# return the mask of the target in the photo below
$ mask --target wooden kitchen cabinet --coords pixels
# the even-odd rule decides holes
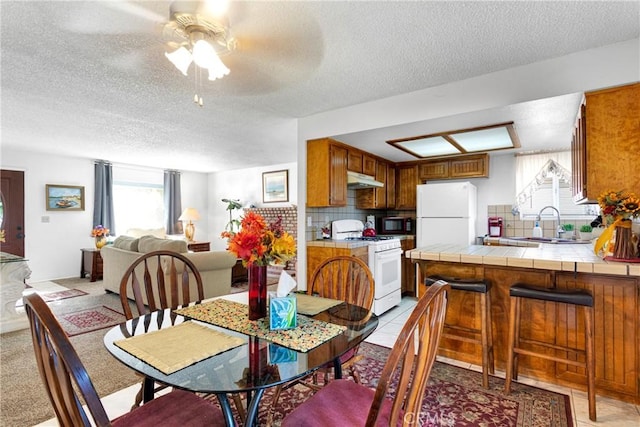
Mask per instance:
[[[488,177],[489,165],[489,154],[483,153],[484,154],[461,156],[457,156],[443,159],[424,161],[419,164],[419,180],[424,181],[446,179],[477,178]]]
[[[348,152],[347,166],[347,170],[358,173],[363,173],[363,159],[362,152],[356,149],[349,149]]]
[[[307,142],[307,207],[316,207],[347,206],[347,167],[348,151],[346,146],[328,138],[323,139],[311,140]]]
[[[307,246],[307,284],[310,286],[312,274],[321,263],[327,259],[337,256],[354,256],[359,258],[368,265],[368,248],[366,245],[354,248],[315,246]]]
[[[415,239],[413,238],[401,239],[401,248],[403,252],[402,259],[402,270],[401,291],[403,296],[416,296],[415,267],[411,260],[405,257],[405,251],[415,249]]]
[[[361,209],[387,209],[387,185],[388,187],[387,176],[388,170],[387,163],[379,160],[376,163],[375,173],[374,176],[376,180],[383,183],[385,187],[377,188],[356,189],[356,208]]]
[[[362,173],[366,175],[375,176],[377,172],[377,163],[376,158],[363,152],[362,159]]]
[[[401,165],[397,165],[397,181],[396,186],[397,190],[396,199],[396,209],[400,210],[405,209],[415,209],[416,207],[417,185],[421,183],[418,177],[418,167],[416,164],[408,165]]]
[[[391,164],[387,164],[387,174],[386,189],[387,209],[396,209],[396,170],[395,166]]]
[[[640,190],[640,138],[640,83],[633,84],[586,93],[584,105],[579,113],[572,142],[572,184],[574,201],[578,203],[593,203],[597,201],[597,197],[608,190],[624,190],[638,194]]]

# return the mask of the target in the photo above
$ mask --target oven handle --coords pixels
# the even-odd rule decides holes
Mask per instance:
[[[375,253],[376,258],[382,260],[393,257],[395,257],[402,254],[402,249],[400,248],[396,248],[389,250]]]

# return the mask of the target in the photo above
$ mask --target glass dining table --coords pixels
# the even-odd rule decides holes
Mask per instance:
[[[228,395],[236,393],[246,394],[246,410],[245,425],[252,426],[257,424],[259,403],[266,389],[303,377],[328,364],[333,364],[336,378],[342,377],[338,358],[365,340],[378,326],[378,317],[367,309],[341,302],[337,304],[311,316],[305,316],[298,313],[299,323],[315,322],[319,326],[340,327],[340,333],[310,348],[299,349],[299,336],[289,344],[283,337],[288,336],[286,331],[267,331],[263,334],[250,331],[238,326],[238,318],[235,316],[235,325],[224,327],[176,313],[173,309],[160,310],[125,322],[110,329],[104,337],[104,343],[108,351],[123,364],[150,379],[174,387],[195,392],[215,394],[223,411],[227,425],[232,426],[235,422]],[[205,327],[236,341],[234,347],[200,360],[193,360],[174,372],[166,373],[122,348],[122,341],[153,333],[157,334],[185,323],[190,323]],[[246,304],[247,293],[237,293],[193,304],[184,310],[207,308],[211,302],[235,304]],[[147,349],[148,353],[167,351],[169,346],[180,347],[174,340],[161,340]],[[153,381],[145,381],[145,401],[153,397]],[[181,348],[170,349],[181,353]]]

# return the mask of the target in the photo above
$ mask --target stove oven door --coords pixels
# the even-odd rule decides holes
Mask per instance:
[[[395,301],[401,293],[401,257],[402,251],[399,247],[393,249],[384,251],[373,254],[373,266],[370,266],[374,277],[375,285],[375,297],[376,303],[393,293],[394,294],[392,307],[400,301]],[[374,311],[380,311],[378,308]]]

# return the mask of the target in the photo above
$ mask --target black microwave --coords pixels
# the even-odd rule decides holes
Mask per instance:
[[[383,217],[378,219],[378,223],[377,232],[382,235],[389,234],[403,235],[408,234],[415,234],[415,221],[413,218],[405,217]]]

